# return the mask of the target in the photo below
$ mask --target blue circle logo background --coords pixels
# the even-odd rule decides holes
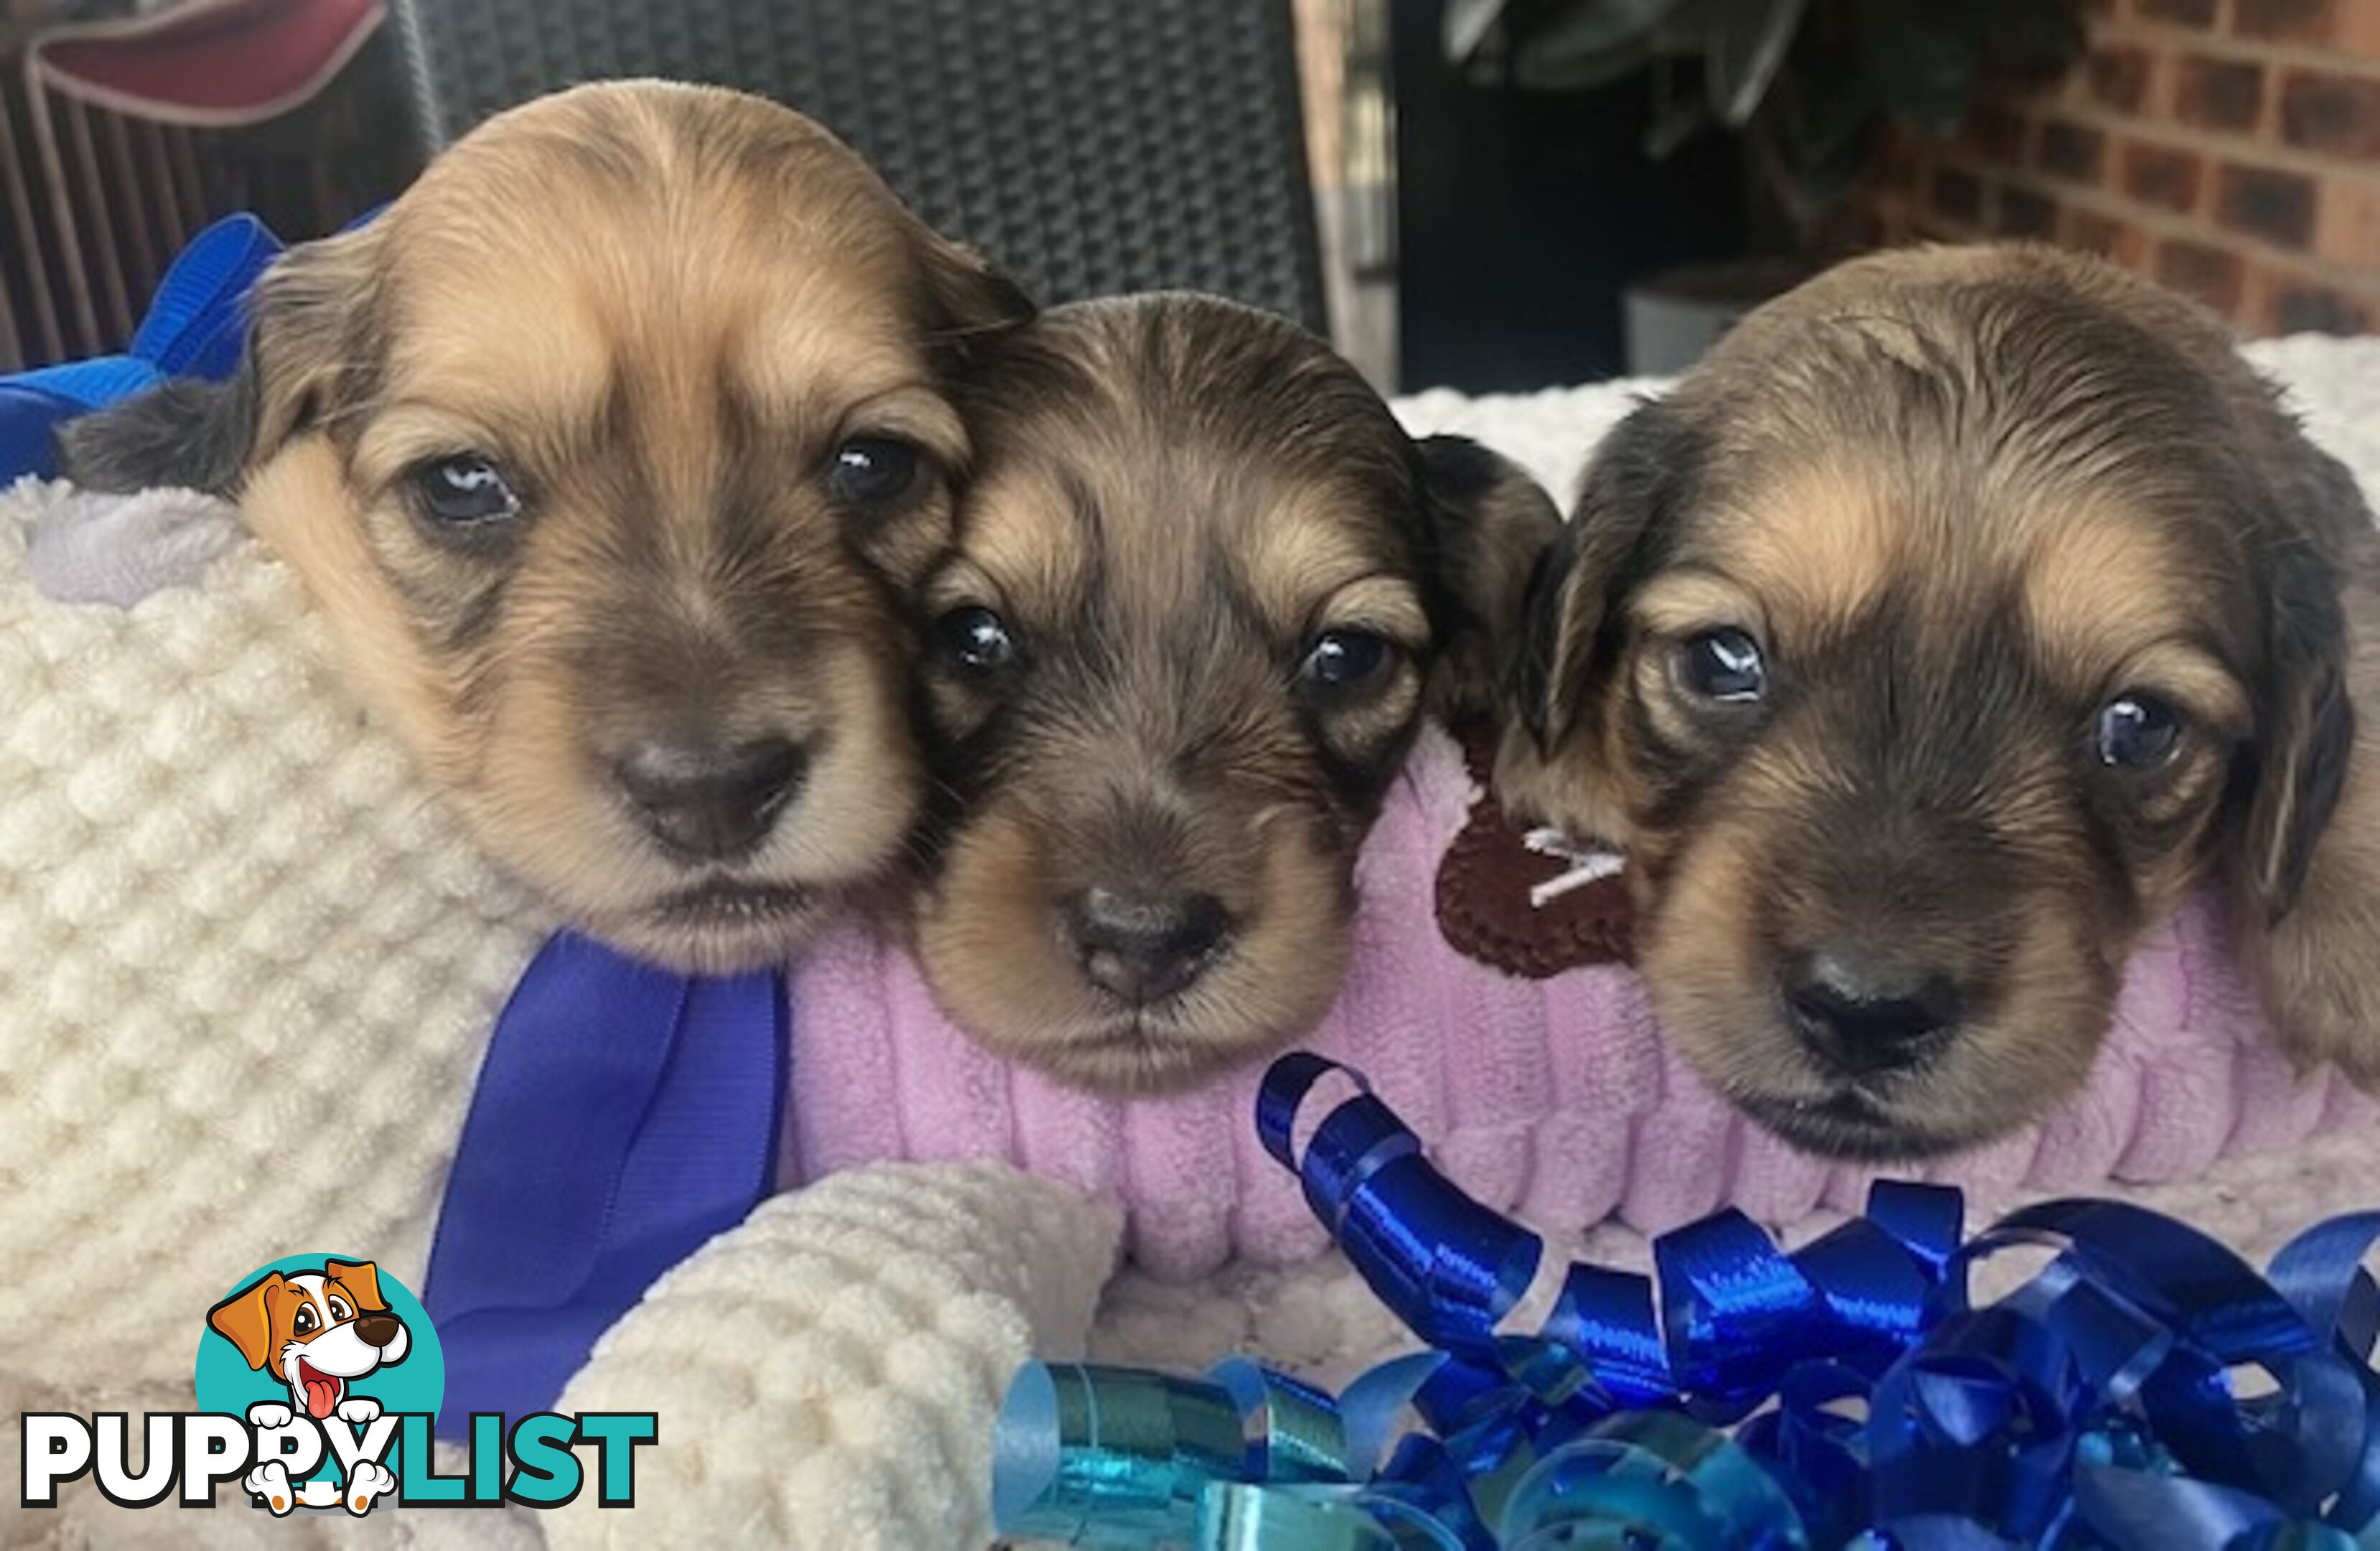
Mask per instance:
[[[409,1348],[401,1361],[352,1380],[347,1393],[377,1399],[384,1414],[413,1412],[434,1414],[443,1407],[444,1377],[443,1348],[430,1319],[416,1296],[385,1268],[375,1265],[379,1288],[389,1308],[407,1327]],[[268,1370],[250,1369],[236,1344],[205,1324],[207,1310],[196,1312],[202,1331],[195,1359],[195,1386],[199,1410],[245,1418],[250,1405],[265,1401],[293,1404],[289,1387]],[[274,1271],[286,1275],[322,1272],[325,1261],[368,1262],[370,1257],[339,1252],[288,1256],[259,1266],[222,1290],[218,1300],[228,1299]],[[315,1478],[337,1476],[326,1449],[325,1463]],[[385,1463],[398,1469],[400,1448],[393,1445]],[[323,1425],[346,1425],[332,1416]],[[292,1406],[302,1414],[302,1403]]]

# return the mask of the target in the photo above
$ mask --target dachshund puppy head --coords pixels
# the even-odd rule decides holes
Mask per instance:
[[[1150,297],[1060,309],[1001,346],[967,409],[980,453],[953,551],[925,584],[927,714],[956,808],[917,919],[920,959],[947,1011],[990,1047],[1084,1086],[1118,1091],[1172,1087],[1295,1035],[1327,1010],[1347,961],[1355,854],[1428,702],[1453,711],[1484,703],[1496,622],[1515,618],[1529,567],[1558,526],[1552,505],[1526,477],[1470,442],[1442,437],[1415,445],[1351,367],[1292,324],[1208,298]]]
[[[1599,450],[1535,595],[1519,687],[1525,727],[1506,737],[1499,785],[1516,810],[1627,844],[1639,902],[1639,959],[1670,1037],[1720,1091],[1788,1140],[1829,1154],[1912,1157],[1974,1142],[2030,1119],[2082,1082],[2106,1029],[2127,955],[2229,843],[2269,909],[2286,910],[2338,781],[2338,590],[2303,532],[2313,510],[2356,501],[2204,316],[2100,266],[2031,250],[1935,250],[1853,263],[1754,315],[1670,397],[1640,408]]]
[[[260,284],[244,373],[222,390],[184,385],[75,427],[66,442],[69,471],[103,488],[176,482],[237,493],[249,526],[299,574],[322,608],[349,670],[492,852],[581,926],[662,962],[722,971],[780,957],[829,908],[899,856],[923,790],[904,704],[910,654],[893,597],[942,543],[969,441],[940,383],[953,356],[1030,311],[1011,287],[914,220],[859,159],[798,114],[722,90],[637,81],[581,87],[503,114],[464,139],[370,226],[293,250]]]

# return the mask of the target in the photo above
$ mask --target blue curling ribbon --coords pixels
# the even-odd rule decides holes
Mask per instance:
[[[2336,1218],[2299,1235],[2261,1276],[2211,1238],[2122,1202],[2071,1200],[2025,1208],[1965,1239],[1961,1193],[1923,1184],[1878,1183],[1864,1215],[1790,1254],[1742,1215],[1724,1211],[1654,1241],[1654,1276],[1573,1264],[1540,1329],[1505,1327],[1536,1270],[1542,1242],[1448,1181],[1361,1075],[1303,1053],[1278,1061],[1258,1095],[1258,1133],[1374,1290],[1431,1349],[1367,1372],[1337,1397],[1237,1358],[1196,1381],[1116,1369],[1026,1369],[1002,1416],[996,1499],[1002,1531],[1125,1551],[1184,1545],[1202,1551],[1800,1551],[1806,1546],[1898,1551],[2380,1551],[2380,1285],[2363,1263],[2380,1242],[2380,1211]],[[2019,1245],[2053,1251],[2047,1266],[1998,1302],[1973,1304],[1969,1275],[1980,1261]],[[1336,1071],[1354,1088],[1293,1142],[1317,1085]]]

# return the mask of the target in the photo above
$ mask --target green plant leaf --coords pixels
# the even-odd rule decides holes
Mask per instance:
[[[1679,95],[1658,113],[1645,130],[1641,142],[1643,153],[1649,160],[1664,160],[1697,130],[1711,121],[1712,116],[1706,99],[1690,93]]]
[[[1852,11],[1862,72],[1872,84],[1886,111],[1929,134],[1949,134],[1963,120],[1980,82],[1984,58],[1968,29],[1973,19],[1964,6],[1937,0],[1852,0]]]
[[[1625,78],[1645,68],[1655,57],[1649,39],[1641,38],[1595,54],[1567,55],[1537,50],[1526,43],[1515,48],[1511,64],[1511,79],[1514,84],[1528,91],[1566,92],[1594,89]]]
[[[1706,80],[1711,107],[1720,120],[1732,127],[1741,127],[1757,111],[1786,60],[1808,6],[1808,0],[1734,0],[1718,18],[1708,39]]]
[[[1573,77],[1592,84],[1617,78],[1644,63],[1651,34],[1679,6],[1682,0],[1568,0],[1532,17],[1526,27],[1516,29],[1514,56],[1516,79],[1524,75],[1547,79]]]
[[[1458,66],[1470,59],[1509,8],[1509,0],[1448,0],[1440,31],[1445,59]]]

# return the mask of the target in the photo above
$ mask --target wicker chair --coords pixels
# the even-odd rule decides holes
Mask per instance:
[[[434,150],[501,107],[577,80],[641,74],[717,82],[769,95],[820,118],[868,156],[924,219],[994,258],[1044,301],[1169,287],[1212,291],[1292,317],[1320,332],[1326,324],[1289,0],[394,0],[425,150]]]

